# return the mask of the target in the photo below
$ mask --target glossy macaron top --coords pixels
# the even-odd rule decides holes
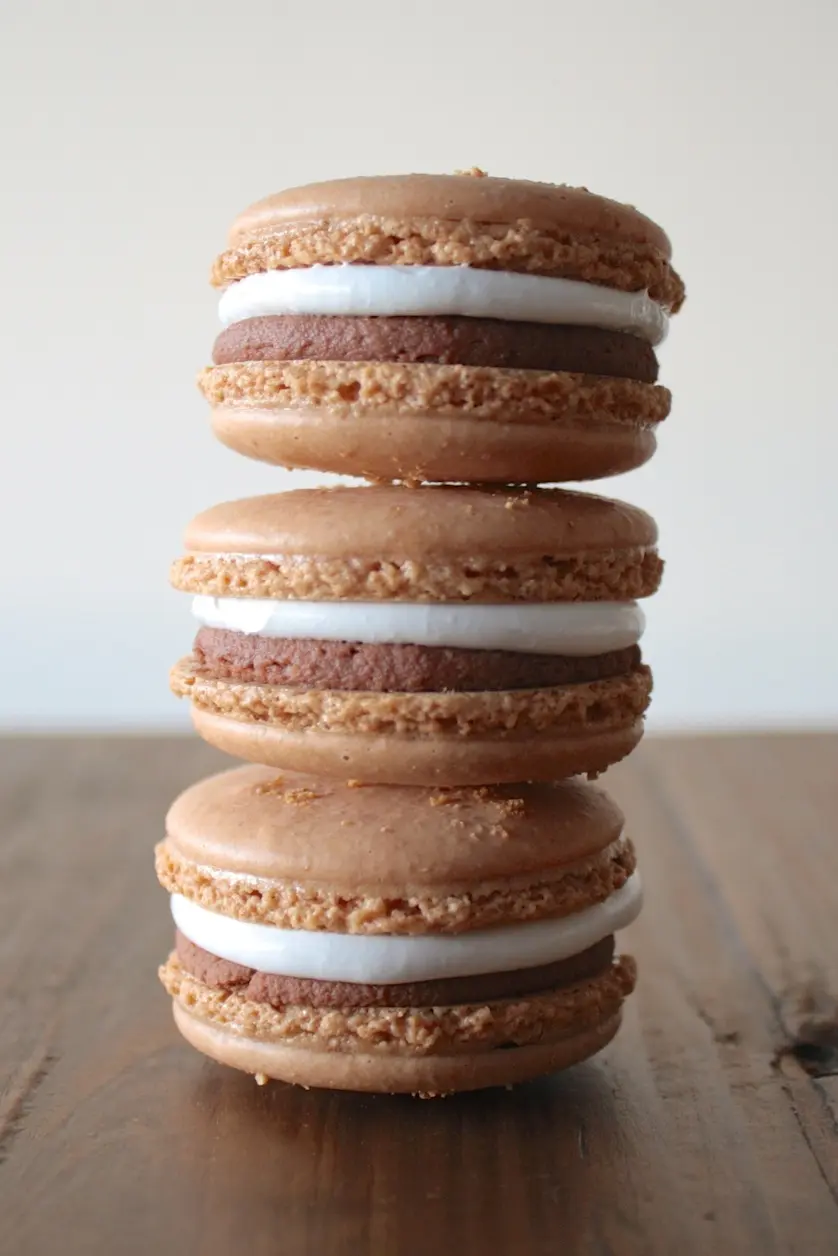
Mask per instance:
[[[592,193],[585,188],[519,179],[491,177],[476,171],[451,174],[409,174],[344,178],[288,189],[259,200],[236,217],[229,231],[229,247],[236,247],[251,238],[310,222],[348,219],[370,215],[397,219],[434,217],[478,223],[513,225],[522,219],[535,227],[649,245],[668,259],[671,255],[671,243],[662,228],[632,206]]]
[[[393,786],[363,786],[249,765],[221,773],[190,787],[173,804],[166,820],[167,844],[175,856],[208,869],[366,894],[405,893],[424,889],[457,892],[490,882],[523,887],[598,854],[620,839],[624,816],[606,793],[588,784],[569,782],[443,790]]]
[[[342,487],[303,489],[219,504],[198,515],[186,529],[185,544],[189,552],[375,559],[385,561],[462,559],[484,554],[498,560],[538,552],[556,556],[654,546],[658,533],[653,518],[636,507],[609,498],[556,489],[484,489],[461,486],[429,486],[416,488],[382,484],[371,488]]]

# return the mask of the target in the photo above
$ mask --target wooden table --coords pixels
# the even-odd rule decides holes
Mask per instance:
[[[179,789],[223,762],[197,740],[39,739],[0,743],[2,798],[0,985],[0,1251],[3,1256],[261,1256],[541,1254],[835,1256],[838,1251],[838,736],[653,739],[607,779],[629,816],[648,890],[646,913],[625,937],[641,966],[641,983],[618,1041],[597,1061],[527,1087],[433,1102],[256,1086],[251,1079],[203,1060],[178,1038],[155,971],[172,938],[166,899],[154,880],[150,857],[168,802]]]

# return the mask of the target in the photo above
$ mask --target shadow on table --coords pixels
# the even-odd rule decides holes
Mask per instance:
[[[403,1253],[469,1250],[477,1243],[501,1242],[505,1251],[516,1235],[522,1252],[538,1251],[560,1219],[574,1245],[595,1239],[603,1191],[608,1193],[610,1168],[621,1162],[621,1131],[612,1079],[599,1062],[581,1065],[567,1073],[506,1090],[497,1089],[432,1100],[298,1089],[275,1082],[260,1088],[248,1077],[196,1060],[194,1083],[183,1087],[178,1120],[188,1127],[196,1175],[216,1177],[219,1189],[236,1191],[238,1207],[246,1195],[249,1215],[259,1217],[263,1225],[302,1228],[310,1245],[320,1240],[331,1250],[339,1235],[349,1251],[352,1243]]]

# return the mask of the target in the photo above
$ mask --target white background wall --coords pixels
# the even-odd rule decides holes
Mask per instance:
[[[215,335],[214,300],[205,277],[233,216],[250,201],[285,186],[331,176],[481,166],[491,173],[579,183],[636,204],[668,228],[690,296],[663,354],[663,378],[677,394],[653,465],[601,488],[647,507],[659,520],[668,568],[663,592],[649,606],[648,656],[656,669],[656,726],[832,723],[838,719],[836,312],[838,257],[836,150],[838,6],[831,0],[597,0],[435,1],[362,0],[100,3],[5,4],[0,20],[2,148],[0,342],[2,355],[0,720],[11,726],[162,726],[186,720],[166,686],[166,667],[188,648],[192,633],[186,600],[167,589],[167,565],[193,512],[220,500],[306,482],[237,457],[213,444],[193,379]]]

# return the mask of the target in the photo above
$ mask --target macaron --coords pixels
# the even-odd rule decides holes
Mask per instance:
[[[452,175],[418,174],[336,180],[284,191],[247,208],[231,225],[228,249],[216,259],[211,279],[220,289],[221,333],[198,384],[211,405],[214,431],[227,446],[262,461],[386,480],[456,482],[531,483],[593,479],[629,470],[645,462],[655,450],[657,427],[670,410],[670,393],[659,384],[656,349],[684,298],[684,285],[672,266],[670,241],[659,226],[632,207],[574,187],[486,176],[478,170]]]
[[[245,765],[187,788],[171,808],[156,859],[159,880],[170,895],[176,930],[175,948],[160,971],[180,1032],[198,1051],[257,1077],[328,1088],[432,1095],[513,1083],[574,1064],[600,1050],[617,1032],[624,1000],[635,984],[633,960],[615,957],[614,933],[635,919],[642,899],[634,852],[617,805],[594,786],[575,782],[441,790],[357,785]]]
[[[186,532],[187,552],[171,569],[174,587],[194,595],[193,612],[200,625],[192,653],[174,667],[172,690],[191,701],[194,725],[205,740],[238,757],[276,767],[378,783],[451,786],[560,778],[600,772],[631,751],[641,737],[652,678],[637,646],[645,621],[636,600],[655,592],[662,572],[652,518],[627,504],[563,490],[381,485],[298,490],[219,505],[195,518]]]

